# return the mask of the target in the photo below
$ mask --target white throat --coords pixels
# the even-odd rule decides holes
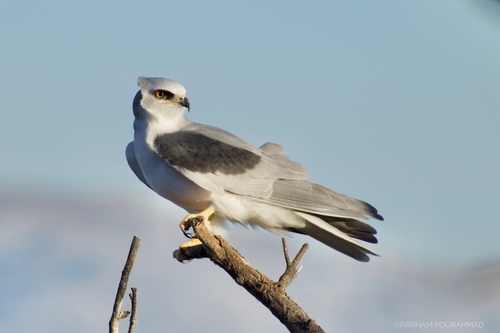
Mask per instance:
[[[161,111],[151,112],[145,108],[145,117],[142,119],[136,119],[135,124],[136,130],[144,133],[146,142],[152,147],[157,136],[163,134],[177,132],[192,122],[184,116],[183,107],[177,107],[172,105],[164,108]]]

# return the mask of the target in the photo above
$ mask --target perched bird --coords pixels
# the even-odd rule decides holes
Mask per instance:
[[[191,108],[185,89],[181,84],[168,79],[139,77],[138,82],[140,89],[133,100],[134,126],[134,141],[129,143],[126,149],[126,155],[129,166],[140,180],[158,194],[191,213],[181,222],[181,229],[191,217],[200,217],[212,224],[227,221],[261,227],[274,233],[283,234],[293,232],[305,234],[359,261],[369,261],[368,254],[376,254],[354,238],[377,244],[376,229],[358,219],[374,218],[384,220],[374,207],[367,203],[335,192],[320,185],[310,182],[304,166],[290,160],[283,152],[283,147],[273,143],[267,143],[258,148],[230,133],[215,127],[194,123],[185,117],[184,111]]]

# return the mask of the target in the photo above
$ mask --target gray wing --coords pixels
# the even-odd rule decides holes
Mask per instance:
[[[125,151],[128,164],[131,169],[134,173],[144,184],[150,188],[152,187],[147,183],[147,182],[138,163],[135,155],[134,142],[130,142],[127,146]]]
[[[297,182],[288,180],[280,179],[273,183],[273,191],[271,195],[267,200],[272,203],[281,206],[304,212],[327,216],[349,218],[359,218],[366,219],[372,217],[379,219],[383,219],[374,207],[365,202],[333,191],[320,185],[306,181]]]
[[[273,190],[273,183],[278,179],[303,180],[307,179],[307,173],[305,167],[300,164],[290,161],[284,154],[277,153],[279,145],[269,145],[261,149],[255,147],[230,133],[217,128],[193,123],[185,127],[181,131],[162,135],[155,139],[155,148],[158,155],[170,164],[186,177],[201,187],[209,191],[217,193],[231,192],[235,194],[259,198],[269,198]]]
[[[365,218],[372,217],[381,218],[373,207],[366,203],[335,192],[319,185],[309,182],[306,169],[303,165],[292,161],[284,154],[282,146],[272,143],[267,143],[259,148],[253,146],[232,134],[218,128],[199,124],[191,123],[180,131],[173,134],[163,140],[155,141],[156,152],[186,177],[208,191],[219,193],[230,192],[234,194],[251,197],[255,200],[299,211],[322,215],[346,218]],[[192,140],[189,145],[184,142]]]

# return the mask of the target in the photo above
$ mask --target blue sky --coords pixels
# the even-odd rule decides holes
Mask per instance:
[[[138,76],[164,76],[180,82],[187,88],[192,107],[188,116],[194,121],[224,128],[257,145],[270,141],[282,144],[291,158],[306,165],[312,180],[337,191],[366,200],[378,208],[387,221],[372,223],[379,231],[380,244],[374,248],[383,255],[361,269],[366,273],[378,265],[418,263],[422,267],[461,269],[500,257],[498,201],[500,197],[500,111],[500,19],[500,5],[495,1],[410,1],[366,1],[271,2],[234,3],[131,1],[50,2],[22,1],[5,3],[0,14],[2,117],[0,124],[0,146],[3,156],[0,166],[0,190],[3,198],[14,198],[18,211],[0,215],[0,222],[8,233],[15,217],[19,241],[0,249],[2,266],[25,260],[30,265],[30,253],[37,253],[46,247],[30,235],[34,224],[24,219],[23,207],[52,207],[58,203],[94,207],[96,202],[137,202],[137,211],[152,209],[181,218],[184,212],[150,192],[129,170],[124,157],[125,146],[132,138],[132,103]],[[308,255],[327,256],[334,266],[350,264],[320,245]],[[150,229],[132,222],[126,225],[123,237],[127,247],[132,236]],[[92,272],[97,262],[89,261],[80,268],[77,261],[70,266],[77,272]],[[100,251],[118,251],[116,262],[126,253],[106,243]],[[38,222],[40,226],[59,228],[43,215]],[[249,237],[249,251],[256,236],[249,230],[241,238]],[[13,269],[9,276],[15,282],[23,272]],[[63,248],[56,246],[46,256],[60,254]],[[177,233],[177,222],[169,224],[169,232]],[[78,232],[68,227],[66,234],[57,232],[61,237]],[[65,282],[78,284],[71,277],[77,273],[66,276]],[[9,332],[11,327],[0,327],[0,332]],[[270,244],[276,240],[263,236]],[[86,218],[74,218],[84,224]]]

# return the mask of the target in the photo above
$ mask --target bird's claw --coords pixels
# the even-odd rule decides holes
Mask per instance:
[[[209,219],[212,214],[216,211],[212,208],[214,207],[210,207],[198,214],[190,214],[185,217],[181,222],[179,225],[180,228],[183,233],[187,238],[192,239],[195,237],[195,234],[190,232],[189,231],[191,227],[196,226],[205,221],[209,224]]]
[[[206,258],[207,256],[206,250],[204,249],[202,244],[200,240],[196,238],[192,238],[192,239],[185,243],[180,245],[178,250],[173,251],[173,257],[177,260],[182,263],[187,263],[194,259]]]
[[[203,222],[203,218],[199,216],[194,216],[196,217],[187,216],[179,225],[180,229],[187,238],[192,239],[195,237],[195,233],[188,231],[190,230],[192,226],[196,226]]]
[[[191,232],[189,232],[189,230],[192,226],[193,225],[191,221],[193,220],[191,219],[183,219],[179,225],[179,226],[185,237],[192,239],[194,238],[195,234]]]

